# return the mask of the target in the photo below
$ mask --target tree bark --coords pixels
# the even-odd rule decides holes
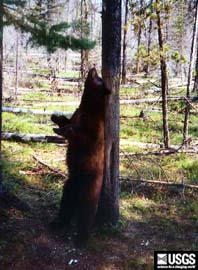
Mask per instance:
[[[2,157],[1,152],[2,154],[1,147],[1,143],[2,125],[2,82],[3,64],[3,4],[1,0],[0,3],[0,196],[3,192],[3,186],[2,169]]]
[[[81,78],[84,79],[86,75],[87,67],[88,69],[89,52],[88,50],[81,50],[81,68],[80,66],[81,72]],[[85,0],[81,0],[81,19],[82,23],[88,23],[88,8],[87,1]],[[87,39],[87,34],[86,36],[83,32],[83,30],[81,30],[81,38],[86,37]]]
[[[142,32],[142,21],[141,21],[139,26],[138,33],[138,37],[137,52],[136,67],[136,73],[138,74],[140,71],[140,57],[139,55],[141,42]],[[144,9],[143,8],[143,0],[140,0],[140,10]],[[139,16],[141,16],[141,11],[140,14]]]
[[[17,30],[16,32],[16,45],[15,49],[16,53],[15,64],[15,89],[14,96],[16,100],[18,96],[18,72],[19,64],[18,66],[19,54],[19,34]]]
[[[123,52],[122,56],[123,54],[122,63],[122,84],[126,84],[126,55],[127,39],[127,28],[128,12],[128,4],[129,0],[126,0],[125,7],[125,19],[123,33]]]
[[[111,91],[111,95],[107,97],[106,101],[105,124],[105,160],[104,177],[102,190],[98,213],[100,222],[112,225],[116,225],[119,219],[119,96],[120,74],[121,39],[121,0],[103,0],[102,5],[102,76],[105,84]]]
[[[148,40],[147,51],[148,55],[150,55],[151,49],[151,37],[153,25],[153,19],[150,14],[149,23],[148,36]],[[150,63],[147,63],[146,68],[146,74],[148,75],[150,71]],[[153,9],[152,4],[153,6],[153,0],[151,0],[151,4],[150,2],[151,8],[151,14],[153,13]]]
[[[160,8],[160,0],[156,0],[156,11],[157,17],[158,35],[158,39],[160,51],[160,59],[161,75],[161,79],[162,97],[162,101],[163,121],[163,126],[164,144],[165,148],[169,148],[170,146],[170,139],[168,123],[168,102],[167,98],[168,90],[168,83],[167,68],[166,59],[164,51],[164,45],[163,28],[163,24],[161,19]]]
[[[194,24],[192,42],[191,46],[190,61],[188,73],[188,79],[186,93],[186,103],[185,114],[184,123],[183,138],[183,142],[186,147],[188,146],[189,132],[189,127],[190,109],[190,103],[187,101],[190,99],[191,95],[190,90],[193,72],[193,69],[195,57],[195,49],[197,37],[198,29],[198,0],[196,2],[196,7]]]
[[[194,80],[193,92],[196,92],[198,96],[198,48],[197,50],[196,63],[195,70],[196,74]]]

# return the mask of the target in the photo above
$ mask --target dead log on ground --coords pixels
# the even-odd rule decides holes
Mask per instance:
[[[65,144],[65,140],[61,137],[57,136],[50,136],[42,134],[23,134],[15,132],[15,133],[6,132],[2,132],[2,140],[6,140],[20,142],[33,142],[50,143]]]
[[[126,181],[131,182],[135,182],[149,184],[153,184],[169,186],[173,186],[181,188],[185,189],[184,188],[194,189],[198,190],[198,185],[185,184],[184,182],[180,183],[172,182],[161,181],[155,180],[137,179],[133,179],[129,177],[122,177],[121,175],[120,180],[121,182],[124,181],[122,182]]]
[[[71,117],[73,113],[74,112],[61,112],[55,111],[39,110],[34,110],[18,108],[7,107],[3,107],[2,110],[3,112],[20,113],[26,114],[43,115],[50,115],[54,114],[59,115],[63,115],[69,117]]]

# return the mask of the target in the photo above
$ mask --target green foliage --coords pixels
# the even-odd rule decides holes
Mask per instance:
[[[148,64],[154,66],[158,65],[160,61],[160,56],[159,49],[157,44],[154,44],[151,49],[150,53],[148,53],[146,48],[145,45],[141,44],[139,47],[138,53],[136,53],[136,57],[140,57],[138,58],[143,60],[142,61],[146,64]]]
[[[180,51],[174,51],[171,56],[172,60],[173,60],[177,63],[181,63],[179,62],[183,63],[186,63],[186,58],[182,55],[178,52]]]
[[[67,29],[73,26],[66,23],[68,22],[63,22],[49,26],[45,19],[41,17],[37,11],[30,14],[25,14],[20,8],[17,12],[13,12],[8,9],[4,9],[4,14],[6,19],[5,24],[7,25],[12,24],[23,32],[30,34],[29,43],[33,46],[44,46],[50,54],[60,48],[65,50],[69,49],[76,50],[82,50],[80,49],[86,50],[93,49],[96,43],[85,38],[78,38],[71,35],[67,35]],[[79,22],[77,25],[73,24],[74,28],[80,28]]]
[[[184,169],[186,176],[186,177],[190,183],[197,184],[198,184],[198,160],[194,160],[196,161],[189,161],[182,164],[182,168]]]

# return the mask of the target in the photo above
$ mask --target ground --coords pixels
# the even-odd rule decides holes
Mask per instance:
[[[77,249],[73,246],[72,237],[75,232],[75,227],[71,233],[64,232],[50,232],[48,225],[56,215],[59,207],[64,179],[63,175],[68,173],[65,163],[66,145],[59,145],[42,143],[3,141],[2,144],[4,184],[9,192],[0,202],[0,270],[63,270],[68,269],[83,270],[130,270],[153,269],[153,251],[158,250],[198,250],[198,189],[184,188],[138,182],[122,181],[120,193],[120,220],[117,228],[104,228],[98,232],[93,232],[87,247],[83,249]],[[191,113],[189,133],[191,137],[189,152],[176,152],[172,154],[163,154],[160,147],[163,143],[161,105],[155,102],[151,104],[143,103],[134,105],[130,104],[121,104],[120,147],[120,175],[125,179],[133,178],[138,181],[142,179],[182,183],[197,186],[198,182],[197,125],[197,116],[198,104],[194,102]],[[31,89],[20,88],[17,100],[10,99],[9,93],[4,92],[4,106],[49,111],[60,111],[73,112],[78,105],[80,96],[77,88],[74,89],[67,85],[60,92],[50,90],[49,85],[44,85],[37,90],[39,80],[36,76]],[[52,122],[49,115],[19,114],[3,112],[3,130],[9,132],[54,135]],[[181,101],[169,101],[169,117],[171,144],[176,147],[182,145],[183,133],[183,124],[185,103]],[[121,88],[120,94],[121,100],[131,100],[147,98],[159,98],[159,92],[146,82],[144,77],[142,87],[135,85],[125,88]],[[179,88],[172,86],[171,95],[185,95],[185,87]],[[142,109],[146,116],[141,118]],[[26,81],[29,85],[29,77]],[[72,89],[68,93],[67,89]]]
[[[10,193],[1,198],[0,205],[0,269],[7,270],[15,269],[16,270],[55,270],[63,270],[68,269],[83,270],[106,270],[153,269],[153,254],[154,250],[197,250],[198,246],[198,235],[197,231],[198,219],[197,193],[192,190],[185,191],[184,195],[177,189],[173,188],[157,187],[151,185],[139,184],[133,187],[133,194],[131,194],[131,187],[126,185],[122,189],[120,204],[121,216],[118,228],[110,229],[104,228],[99,232],[93,232],[90,240],[86,248],[78,249],[74,247],[71,237],[75,232],[75,228],[70,234],[64,231],[58,232],[51,232],[48,227],[49,221],[53,219],[57,211],[57,207],[53,203],[54,198],[49,189],[42,189],[37,186],[25,186],[23,190],[27,192],[28,199],[25,202],[18,197]],[[49,173],[43,167],[42,172],[44,174]]]

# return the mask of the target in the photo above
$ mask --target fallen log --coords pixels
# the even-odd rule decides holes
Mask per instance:
[[[2,140],[6,140],[20,142],[33,142],[50,143],[65,144],[65,140],[61,137],[57,136],[50,136],[42,134],[23,134],[15,132],[15,133],[6,132],[2,132]]]
[[[48,111],[44,109],[45,110],[34,110],[18,108],[7,107],[3,107],[2,110],[3,112],[20,113],[26,114],[43,115],[50,115],[54,114],[59,115],[63,115],[69,117],[71,117],[73,113],[74,112],[64,112],[52,111]]]
[[[152,98],[142,99],[134,99],[124,100],[120,100],[120,104],[134,104],[149,103],[160,102],[158,103],[162,102],[162,98],[160,97],[156,98]],[[186,97],[181,96],[181,97],[172,96],[168,96],[168,101],[178,101],[176,100],[181,101],[186,100]],[[192,102],[198,101],[198,97],[192,97],[192,98],[188,100]]]
[[[120,157],[123,159],[130,158],[130,157],[147,156],[154,155],[158,156],[163,155],[170,155],[178,153],[191,154],[198,154],[198,147],[191,147],[187,149],[184,148],[177,150],[177,148],[175,149],[159,149],[159,151],[149,151],[138,153],[134,152],[124,153],[120,153]]]
[[[186,184],[185,183],[185,182],[178,183],[174,182],[170,182],[155,180],[139,179],[135,179],[128,177],[122,177],[122,175],[119,179],[121,183],[122,181],[135,182],[142,183],[153,184],[169,186],[173,186],[185,189],[185,188],[194,189],[198,190],[198,185]]]
[[[121,139],[120,144],[123,145],[137,146],[141,148],[152,148],[156,149],[155,151],[151,152],[150,151],[141,153],[120,153],[120,157],[123,158],[129,158],[133,156],[144,155],[155,155],[170,154],[174,154],[178,152],[185,153],[198,153],[198,148],[197,146],[193,146],[187,149],[177,145],[173,145],[171,146],[172,148],[168,150],[162,148],[161,149],[159,144],[148,143],[132,142],[128,142],[124,140]],[[59,136],[55,136],[42,134],[22,134],[18,132],[7,132],[3,131],[2,134],[2,140],[6,140],[26,143],[27,142],[34,142],[49,143],[64,144],[66,143],[65,139]]]

